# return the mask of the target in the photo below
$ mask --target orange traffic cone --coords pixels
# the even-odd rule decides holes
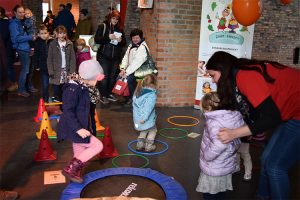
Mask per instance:
[[[100,124],[100,120],[97,113],[97,111],[95,108],[95,115],[94,116],[96,124],[96,131],[102,131],[106,129]]]
[[[49,137],[56,137],[56,132],[52,129],[48,115],[46,111],[44,111],[43,114],[40,130],[39,132],[36,132],[36,135],[39,140],[41,137],[42,132],[45,128],[47,132]]]
[[[56,160],[57,156],[56,157],[56,152],[54,152],[52,148],[49,140],[48,137],[46,129],[45,128],[42,132],[42,134],[39,146],[39,150],[35,152],[34,159],[34,161],[38,162],[43,161],[49,161]]]
[[[114,147],[112,140],[110,129],[109,127],[106,127],[105,132],[104,139],[102,140],[103,144],[103,149],[100,153],[98,157],[101,158],[109,158],[118,156],[120,154],[116,151],[118,150]]]
[[[33,118],[35,122],[39,122],[40,120],[38,119],[42,118],[42,113],[46,110],[44,102],[45,101],[41,98],[39,101],[38,109],[37,114],[37,115]]]

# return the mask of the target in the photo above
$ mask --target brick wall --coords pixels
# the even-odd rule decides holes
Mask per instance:
[[[174,0],[155,0],[154,3],[153,9],[143,9],[141,13],[141,27],[145,34],[146,40],[150,47],[151,52],[157,63],[159,70],[159,74],[158,78],[159,82],[159,91],[158,106],[181,106],[192,105],[194,98],[196,82],[196,68],[198,57],[198,50],[200,26],[201,0],[195,0],[182,1]]]
[[[264,9],[262,15],[255,25],[253,48],[252,54],[254,58],[263,59],[273,60],[289,65],[300,68],[300,65],[293,65],[293,52],[295,47],[300,47],[300,1],[294,1],[287,5],[280,4],[280,1],[264,0]]]

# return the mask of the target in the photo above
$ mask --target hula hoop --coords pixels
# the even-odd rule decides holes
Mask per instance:
[[[188,116],[172,116],[168,118],[167,117],[167,122],[169,122],[171,124],[178,126],[197,126],[195,125],[199,124],[199,119],[198,119],[194,117]],[[195,120],[197,122],[190,124],[180,124],[172,122],[172,121],[170,120],[176,118],[187,118]]]
[[[116,160],[121,157],[130,156],[134,156],[142,158],[147,161],[146,162],[143,166],[139,167],[140,168],[144,168],[149,165],[149,159],[144,156],[136,154],[122,154],[118,156],[116,156],[116,157],[112,159],[112,163],[113,167],[120,167],[116,164]]]
[[[188,133],[188,131],[183,129],[177,128],[162,128],[164,129],[160,129],[158,133],[159,134],[164,137],[166,138],[173,139],[182,139],[187,137]],[[163,134],[163,133],[161,132],[165,130],[177,130],[182,132],[186,135],[180,136],[175,137],[177,136],[168,136]]]
[[[81,191],[89,184],[98,179],[105,178],[110,176],[123,175],[129,175],[142,177],[147,178],[156,183],[160,185],[164,192],[165,192],[166,200],[175,200],[173,199],[187,200],[187,194],[184,188],[172,177],[167,176],[157,171],[153,170],[149,168],[144,169],[138,168],[129,168],[121,167],[119,168],[110,168],[96,171],[88,173],[83,177],[84,181],[82,184],[71,182],[64,190],[61,195],[60,200],[67,200],[75,198],[80,198]]]
[[[152,155],[157,155],[165,153],[168,149],[169,148],[168,144],[164,142],[159,140],[156,140],[154,141],[162,144],[166,147],[161,151],[157,152],[142,152],[134,150],[131,146],[132,144],[137,142],[137,140],[134,140],[128,143],[128,149],[132,152],[136,154],[147,155],[151,156]]]

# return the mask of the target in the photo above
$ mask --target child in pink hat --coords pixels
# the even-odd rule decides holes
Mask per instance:
[[[68,83],[65,84],[63,88],[63,113],[60,118],[58,126],[57,137],[58,141],[68,140],[72,141],[74,157],[67,166],[62,171],[63,175],[67,177],[73,182],[82,183],[83,181],[81,174],[81,169],[85,166],[86,162],[103,150],[103,143],[92,134],[90,115],[90,103],[93,98],[96,102],[99,97],[99,92],[95,87],[97,82],[104,79],[103,70],[98,61],[93,60],[89,60],[81,63],[79,67],[78,74],[74,73],[68,77]]]

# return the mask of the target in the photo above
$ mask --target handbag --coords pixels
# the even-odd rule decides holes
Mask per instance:
[[[153,59],[149,52],[148,48],[144,45],[146,49],[147,53],[147,60],[134,72],[134,76],[139,79],[141,79],[145,77],[145,76],[149,74],[153,74],[157,75],[158,71],[158,70],[154,61],[153,60]]]
[[[127,81],[126,77],[125,79],[120,78],[122,79],[118,79],[112,91],[112,93],[113,93],[120,96],[128,96],[130,95]]]
[[[96,32],[88,41],[90,48],[91,46],[92,51],[97,52],[100,47],[100,44],[97,44],[95,41],[95,36]],[[104,26],[102,36],[104,36],[106,29],[106,25],[104,22],[103,25]]]

